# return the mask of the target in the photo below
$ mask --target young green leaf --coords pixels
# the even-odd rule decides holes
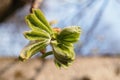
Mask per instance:
[[[70,27],[64,28],[57,37],[58,42],[62,43],[67,45],[68,44],[77,42],[79,39],[79,35],[80,37],[81,30],[79,26],[72,26]]]
[[[69,46],[66,46],[66,45],[55,42],[53,42],[52,45],[55,58],[55,62],[57,66],[58,65],[60,67],[65,67],[69,66],[72,62],[74,60],[75,56],[73,49],[73,45]]]
[[[40,42],[33,41],[26,46],[21,52],[20,57],[19,55],[20,60],[22,60],[23,61],[28,59],[38,52],[43,49],[49,44],[49,40],[46,40],[42,41],[38,41]]]
[[[25,39],[26,38],[30,40],[40,40],[51,39],[50,35],[46,32],[42,30],[36,31],[35,31],[31,30],[33,31],[28,31],[24,32]]]
[[[41,22],[49,28],[49,30],[51,30],[52,32],[52,30],[49,24],[44,15],[40,9],[33,9],[33,12]]]
[[[34,12],[26,16],[26,21],[31,29],[33,29],[35,27],[39,28],[43,30],[44,30],[50,34],[52,34],[52,30],[49,25],[44,16],[42,14],[42,16],[40,15],[43,13],[39,13],[41,12],[37,9],[32,11]],[[40,16],[43,17],[41,19]]]

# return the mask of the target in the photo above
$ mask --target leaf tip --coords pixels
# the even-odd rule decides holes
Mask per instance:
[[[27,60],[26,58],[20,55],[18,58],[19,58],[19,60],[23,62]]]

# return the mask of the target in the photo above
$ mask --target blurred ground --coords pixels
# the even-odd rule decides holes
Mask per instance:
[[[43,64],[41,60],[37,59],[32,59],[28,61],[21,63],[23,62],[15,62],[13,58],[1,58],[0,61],[0,80],[120,80],[120,58],[114,57],[80,57],[75,60],[75,61],[71,66],[66,69],[57,69],[53,62],[54,61],[50,59],[50,60],[45,61],[45,64]]]

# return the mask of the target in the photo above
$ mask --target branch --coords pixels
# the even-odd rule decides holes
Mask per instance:
[[[39,8],[40,4],[42,1],[43,0],[32,0],[31,8],[30,9],[31,14],[32,12],[32,8]]]

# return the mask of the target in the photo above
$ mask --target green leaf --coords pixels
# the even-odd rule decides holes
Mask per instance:
[[[79,39],[79,35],[80,37],[81,30],[79,26],[70,26],[72,27],[67,27],[63,29],[57,37],[58,42],[62,43],[68,45],[66,44],[73,43],[74,43],[78,41]]]
[[[48,23],[44,21],[46,21],[45,17],[41,16],[41,19],[39,15],[38,17],[39,12],[38,14],[37,12],[37,16],[35,11],[38,11],[36,10],[35,10],[34,9],[34,13],[32,13],[26,16],[26,21],[29,26],[31,29],[38,28],[44,30],[50,34],[52,34],[52,30],[48,24],[46,24]],[[46,26],[47,25],[49,26]]]
[[[41,22],[45,25],[52,31],[52,29],[51,29],[50,25],[46,19],[44,15],[40,9],[33,9],[33,12]]]
[[[33,41],[28,44],[21,52],[19,58],[20,60],[24,61],[28,59],[38,52],[43,49],[49,44],[49,40],[46,40],[42,41],[38,41],[40,42]]]
[[[46,32],[42,30],[37,31],[36,29],[36,31],[34,30],[35,31],[31,30],[33,31],[28,31],[24,32],[25,39],[26,38],[30,40],[40,40],[51,39],[49,34]]]
[[[52,45],[55,58],[55,64],[59,66],[60,67],[66,67],[70,65],[73,61],[75,57],[74,48],[73,50],[73,45],[69,46],[66,46],[66,45],[55,42],[52,42]]]
[[[54,59],[55,65],[59,68],[61,68],[63,65],[56,59]]]

